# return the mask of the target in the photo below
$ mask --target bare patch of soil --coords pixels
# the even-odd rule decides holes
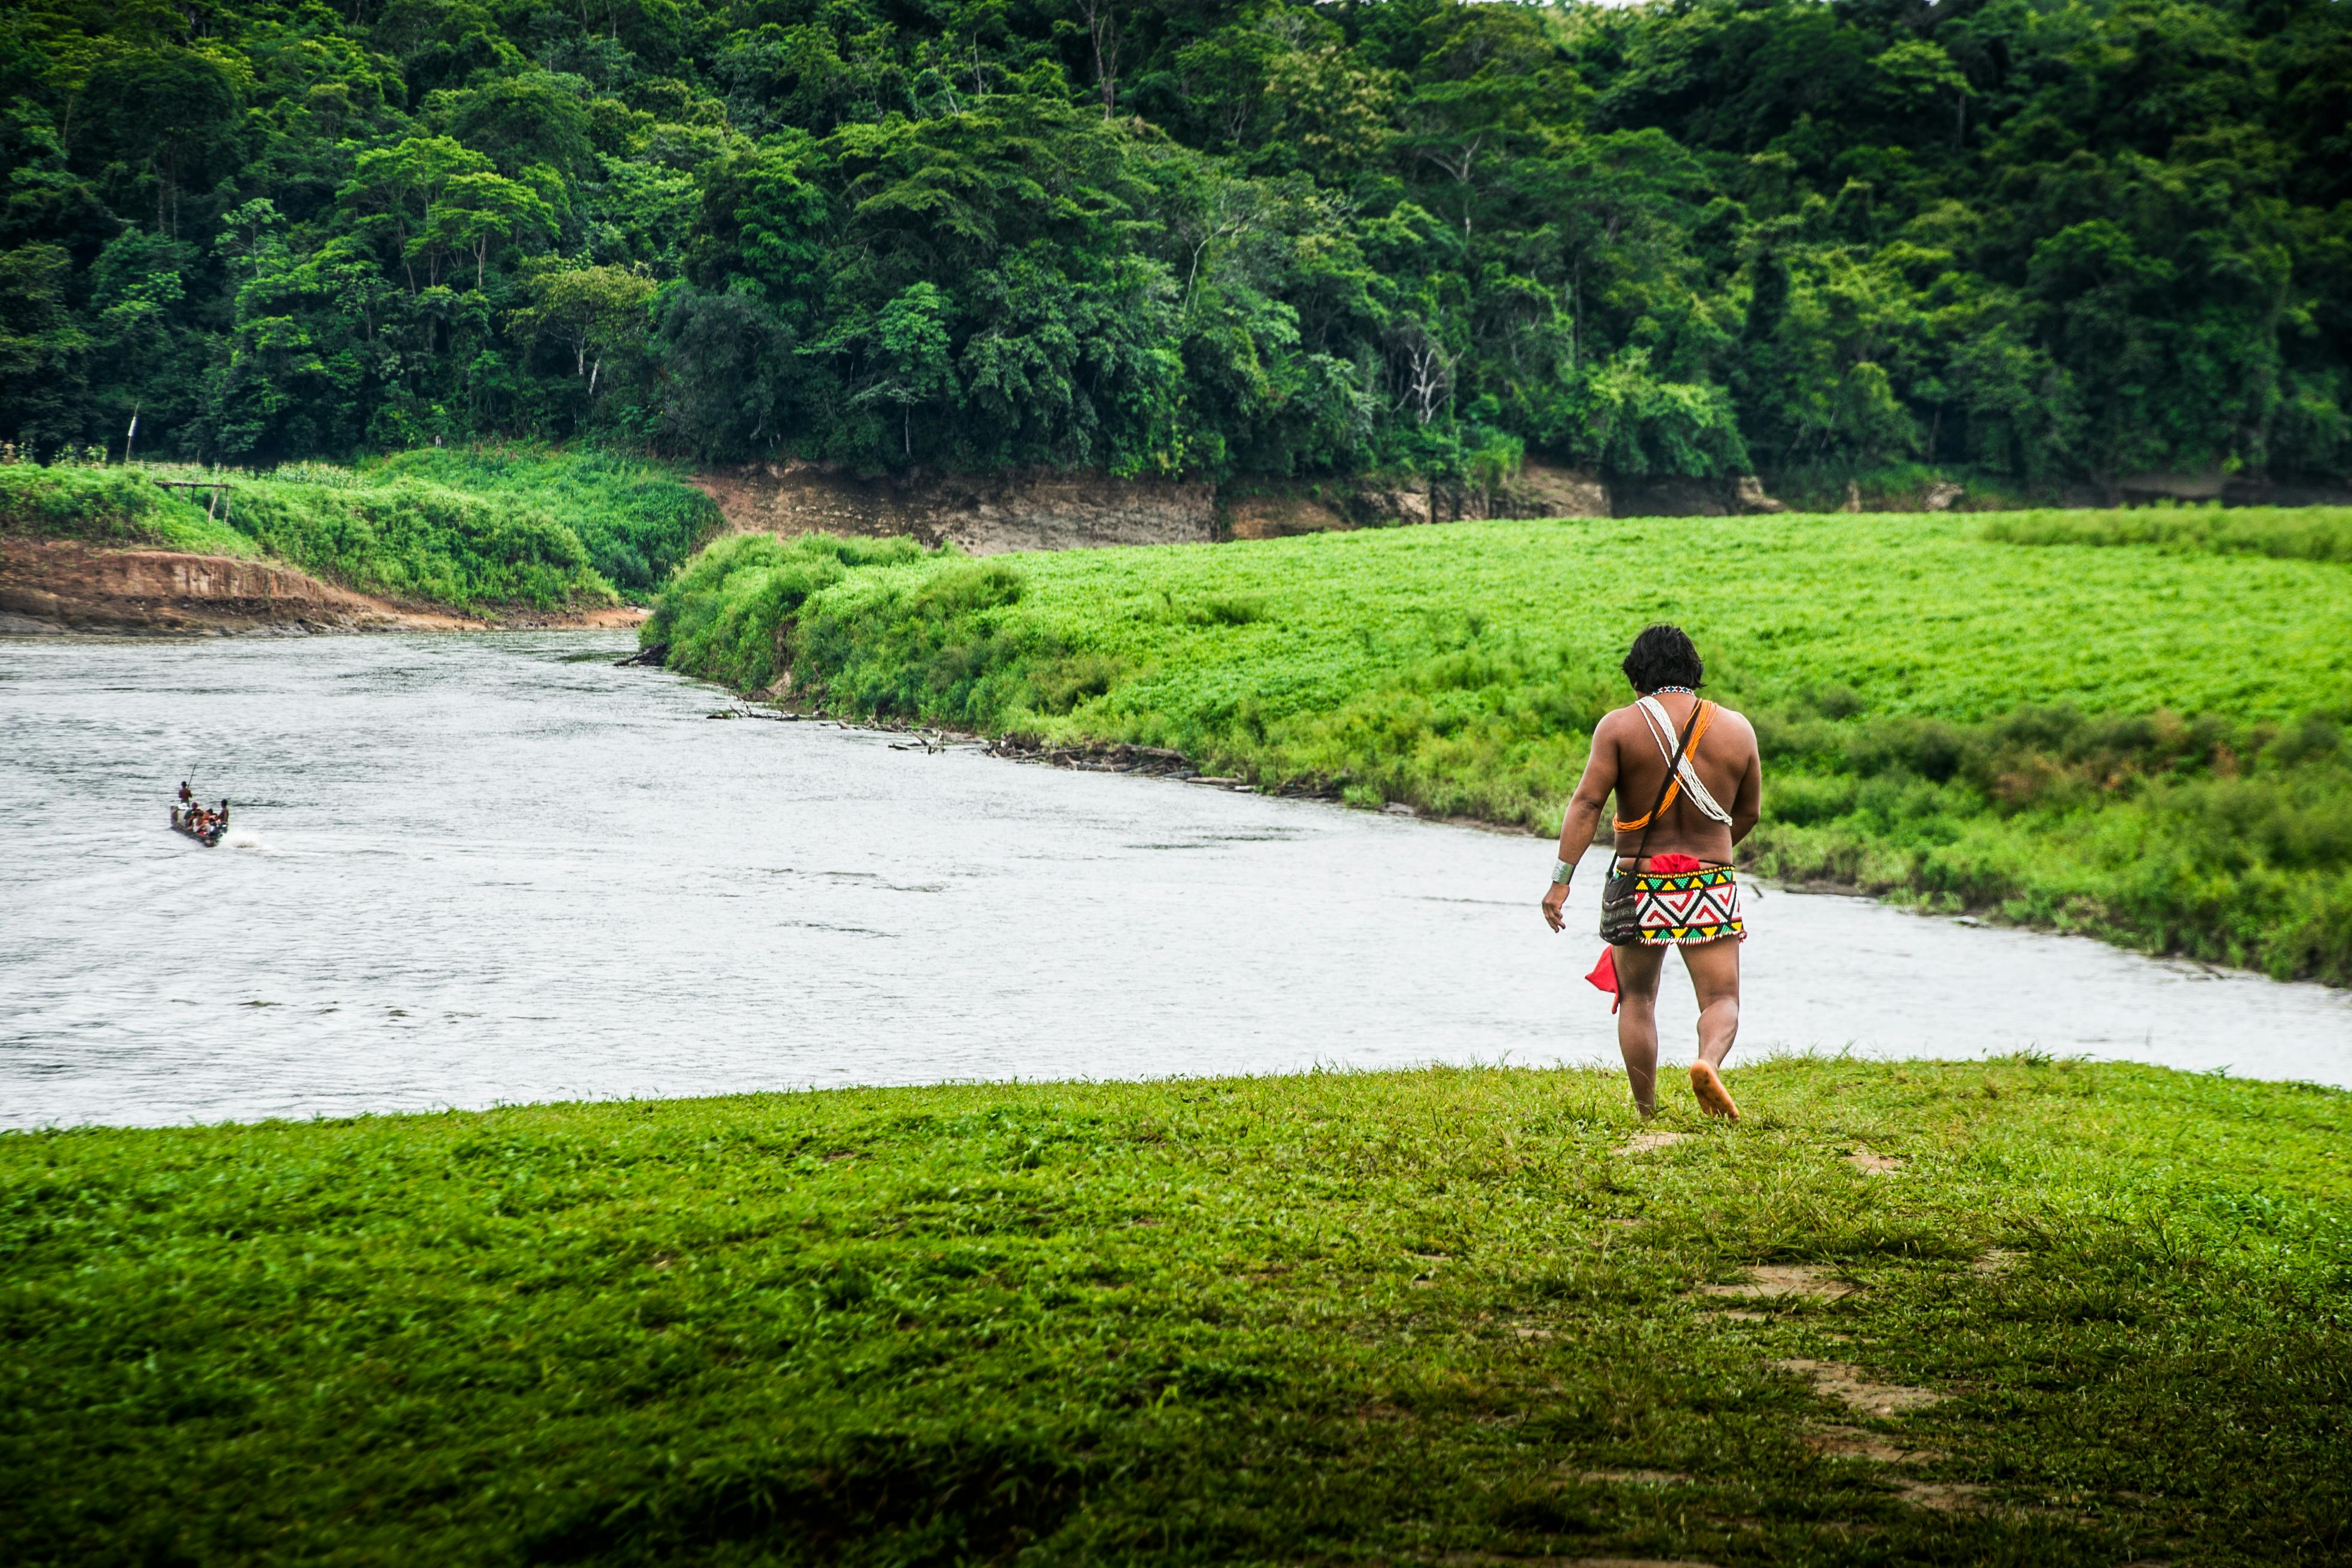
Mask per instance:
[[[1744,1281],[1729,1284],[1710,1284],[1698,1287],[1700,1293],[1711,1296],[1746,1298],[1809,1298],[1834,1300],[1855,1293],[1857,1286],[1829,1276],[1825,1270],[1804,1265],[1768,1265],[1748,1268]]]
[[[1968,1484],[1907,1480],[1897,1483],[1897,1495],[1906,1502],[1918,1508],[1941,1512],[1955,1513],[1977,1511],[1984,1507],[1985,1487]]]
[[[1638,1132],[1618,1150],[1621,1154],[1631,1155],[1675,1145],[1688,1141],[1693,1135],[1685,1132],[1661,1131]]]
[[[1940,1403],[1946,1396],[1930,1390],[1874,1382],[1850,1364],[1798,1358],[1770,1362],[1771,1367],[1809,1380],[1817,1394],[1836,1400],[1862,1415],[1883,1418],[1896,1415]]]
[[[1875,1152],[1864,1146],[1857,1146],[1846,1158],[1846,1163],[1855,1169],[1867,1174],[1885,1173],[1898,1171],[1903,1168],[1904,1163],[1901,1159]]]
[[[1999,1248],[1991,1248],[1972,1262],[1970,1271],[1979,1277],[1995,1277],[2010,1271],[2021,1262],[2023,1255],[2018,1252]]]
[[[1938,1450],[1905,1447],[1884,1436],[1858,1427],[1843,1426],[1822,1426],[1802,1433],[1802,1440],[1817,1453],[1829,1458],[1858,1458],[1884,1464],[1911,1464],[1929,1462],[1944,1457]]]

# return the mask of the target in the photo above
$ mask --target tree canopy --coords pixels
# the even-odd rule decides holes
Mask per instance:
[[[0,435],[36,450],[115,441],[136,408],[142,452],[253,464],[496,436],[607,439],[704,459],[810,457],[858,469],[1087,464],[1126,473],[1463,472],[1528,450],[1629,476],[1854,470],[1922,461],[2023,483],[2105,481],[2147,469],[2339,480],[2352,455],[2352,8],[2325,0],[1673,0],[1626,8],[1391,0],[588,0],[570,9],[519,0],[22,0],[0,22]]]

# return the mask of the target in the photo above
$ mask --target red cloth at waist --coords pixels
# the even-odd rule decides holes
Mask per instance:
[[[1590,984],[1612,995],[1612,1014],[1616,1013],[1622,1005],[1622,997],[1613,963],[1613,949],[1604,948],[1598,963],[1586,977]],[[1696,872],[1706,868],[1706,863],[1695,857],[1679,853],[1668,853],[1649,858],[1647,874],[1675,875]]]

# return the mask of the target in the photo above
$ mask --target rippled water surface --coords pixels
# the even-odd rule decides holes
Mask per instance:
[[[0,641],[0,793],[11,817],[0,859],[0,1124],[147,1123],[861,1083],[1252,1072],[1450,1061],[1614,1060],[1607,999],[1588,987],[1598,876],[1580,879],[1570,936],[1551,936],[1535,908],[1551,858],[1542,842],[1163,781],[1021,766],[967,751],[894,751],[891,737],[810,723],[710,721],[716,695],[661,671],[611,668],[626,639],[597,633],[183,642]],[[2147,961],[2090,943],[1920,918],[1857,900],[1769,891],[1752,908],[1742,1049],[1967,1055],[2032,1047],[2263,1076],[2352,1082],[2352,1001],[2342,993]],[[233,796],[237,829],[210,851],[167,831],[167,795],[191,769],[206,797]],[[1692,1006],[1670,969],[1667,1057],[1688,1060]]]

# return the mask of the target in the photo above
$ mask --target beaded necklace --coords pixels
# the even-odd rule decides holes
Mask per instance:
[[[1654,696],[1663,693],[1670,692],[1696,696],[1694,689],[1680,685],[1667,685],[1654,689],[1650,695]]]

